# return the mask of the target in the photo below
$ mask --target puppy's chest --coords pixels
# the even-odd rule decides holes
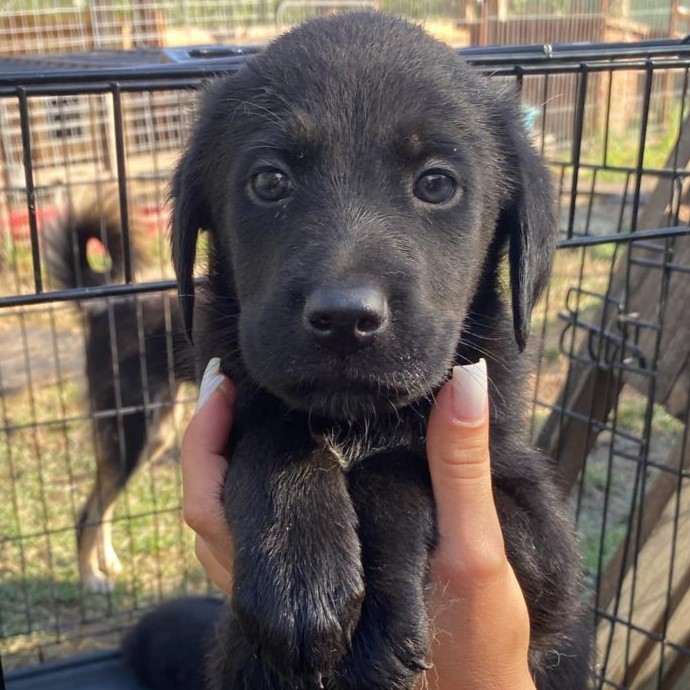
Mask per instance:
[[[361,435],[356,437],[346,437],[340,438],[338,435],[327,432],[320,436],[315,437],[316,441],[323,444],[326,451],[332,455],[343,470],[347,471],[355,465],[369,457],[378,453],[385,449],[379,448],[370,438],[365,435]]]
[[[378,455],[395,453],[402,456],[409,455],[419,456],[424,454],[426,422],[420,419],[411,424],[401,420],[390,423],[374,421],[368,424],[350,425],[335,427],[315,433],[314,437],[317,443],[323,444],[324,449],[333,455],[342,469],[346,472],[359,463]]]

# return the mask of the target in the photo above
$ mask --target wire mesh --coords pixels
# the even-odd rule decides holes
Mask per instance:
[[[175,376],[171,276],[165,238],[167,182],[192,120],[196,87],[211,71],[235,70],[236,58],[204,66],[146,60],[133,71],[115,54],[111,64],[23,71],[11,60],[0,66],[3,171],[0,180],[0,226],[4,229],[0,299],[0,481],[6,500],[0,504],[0,643],[5,670],[116,644],[120,631],[149,606],[180,591],[197,592],[207,589],[179,515],[180,486],[173,458],[189,401]],[[597,648],[598,687],[681,690],[690,686],[690,505],[687,437],[690,381],[690,329],[686,306],[690,293],[690,243],[688,185],[690,159],[689,48],[681,43],[660,41],[642,46],[565,46],[555,50],[506,48],[467,50],[466,56],[493,79],[515,84],[521,93],[525,118],[557,181],[561,242],[549,291],[533,318],[538,350],[531,419],[534,438],[550,455],[579,530]],[[116,444],[121,462],[128,452],[125,425],[144,409],[147,436],[154,436],[161,411],[179,408],[182,419],[172,418],[171,453],[141,468],[116,502],[112,525],[113,541],[124,567],[109,590],[89,591],[78,582],[74,528],[94,480],[99,418],[117,420]],[[97,248],[90,260],[107,275],[101,287],[62,289],[46,261],[46,239],[83,197],[95,198],[103,219],[114,196],[125,231],[123,275],[108,275],[109,265]],[[96,378],[109,382],[115,393],[111,407],[96,406],[86,379],[84,348],[88,303],[104,314],[111,357]],[[164,394],[153,394],[147,302],[155,298],[164,317]],[[128,338],[137,359],[137,397],[121,374],[122,342],[116,311],[124,303],[136,314]]]
[[[264,43],[291,25],[312,16],[347,9],[379,9],[424,21],[426,28],[451,45],[505,45],[591,41],[639,40],[665,36],[678,36],[688,31],[688,21],[680,5],[673,0],[538,0],[413,0],[237,0],[221,2],[214,0],[77,0],[33,0],[21,2],[13,0],[0,7],[0,56],[27,56],[52,52],[66,54],[91,50],[107,51],[137,48],[166,48],[183,44]],[[108,100],[94,96],[87,99],[76,94],[69,99],[33,99],[30,113],[35,131],[44,130],[39,140],[41,157],[35,164],[49,175],[59,174],[66,144],[74,164],[100,156],[103,166],[111,162],[107,147],[101,152],[100,130],[108,127]],[[159,132],[175,136],[177,109],[173,102],[167,110],[161,102],[153,104],[132,96],[124,117],[132,119],[128,131],[136,139],[147,139]],[[7,112],[0,111],[0,132],[5,132],[2,143],[5,153],[6,174],[12,183],[16,175],[22,176],[22,148],[18,136],[17,111],[9,104]],[[562,120],[567,123],[567,101],[562,101]],[[549,118],[558,119],[559,111],[554,105]],[[621,111],[622,118],[632,111]],[[670,88],[667,83],[656,88]]]
[[[166,45],[180,41],[187,44],[253,40],[264,41],[285,26],[315,15],[355,7],[370,7],[440,25],[445,33],[458,44],[525,44],[544,41],[557,42],[612,40],[628,35],[642,39],[687,32],[687,11],[677,2],[648,0],[469,0],[458,3],[450,0],[238,0],[220,2],[209,0],[84,0],[77,2],[62,0],[19,1],[4,2],[0,15],[0,54],[11,54],[42,51],[81,51],[93,48],[120,48]]]

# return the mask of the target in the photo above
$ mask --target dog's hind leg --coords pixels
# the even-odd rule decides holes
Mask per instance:
[[[101,532],[101,539],[97,550],[100,570],[107,576],[111,577],[118,574],[122,571],[122,566],[112,544],[112,524],[114,508],[114,501],[103,513]]]
[[[80,578],[87,589],[97,592],[111,592],[112,584],[109,578],[121,572],[122,566],[112,544],[112,524],[115,501],[136,469],[144,464],[157,461],[176,441],[176,422],[177,414],[173,415],[169,395],[162,395],[163,405],[155,409],[146,426],[143,414],[139,413],[125,416],[123,428],[125,443],[122,449],[117,441],[113,420],[100,420],[98,448],[98,466],[95,483],[80,515],[78,531],[78,545]],[[125,460],[120,460],[122,454]]]
[[[121,568],[111,543],[111,533],[112,515],[115,501],[125,483],[120,472],[108,462],[99,462],[94,485],[80,513],[77,529],[77,540],[79,571],[81,581],[86,589],[103,594],[112,590],[112,585],[107,576],[116,574]]]
[[[112,545],[112,521],[115,502],[140,462],[146,448],[146,429],[144,413],[138,412],[122,416],[122,431],[116,417],[101,418],[96,421],[96,451],[97,465],[95,481],[90,493],[80,513],[77,529],[77,544],[80,579],[85,587],[92,591],[104,593],[112,590],[112,585],[108,577],[117,574],[122,568]]]
[[[146,444],[141,452],[135,468],[140,468],[146,465],[155,463],[171,448],[176,444],[176,428],[170,407],[162,407],[155,410],[149,425],[149,431]],[[111,576],[119,574],[122,570],[122,566],[112,544],[112,521],[114,509],[114,500],[103,511],[100,539],[98,546],[98,555],[99,567],[106,575]]]
[[[138,465],[141,466],[145,463],[155,463],[170,449],[174,447],[178,440],[178,430],[181,425],[181,419],[183,412],[182,405],[170,402],[168,396],[163,406],[155,409],[149,424],[146,444],[142,452]]]

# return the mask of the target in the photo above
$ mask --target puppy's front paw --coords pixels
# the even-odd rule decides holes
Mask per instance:
[[[364,587],[361,546],[357,528],[358,520],[347,486],[346,478],[333,454],[325,447],[315,447],[311,432],[295,439],[300,428],[297,420],[278,437],[275,427],[268,429],[259,437],[247,434],[235,449],[226,481],[225,507],[235,546],[233,604],[238,624],[258,659],[295,686],[306,683],[318,688],[347,651],[360,616]],[[289,452],[271,447],[278,439],[283,446],[290,440],[294,447]]]
[[[296,571],[274,583],[273,587],[260,576],[252,581],[237,581],[233,597],[233,608],[242,631],[253,643],[257,652],[279,673],[287,678],[311,678],[318,688],[322,678],[330,674],[339,660],[346,654],[359,619],[364,590],[361,568],[354,562],[343,565],[335,571],[318,574],[318,563],[302,563],[302,570],[312,570],[312,574]]]
[[[365,603],[362,618],[356,632],[351,652],[341,662],[334,678],[333,690],[410,690],[416,687],[421,672],[431,667],[428,662],[430,642],[429,624],[422,600],[410,605],[401,600],[397,607],[386,611],[380,603],[369,597]]]

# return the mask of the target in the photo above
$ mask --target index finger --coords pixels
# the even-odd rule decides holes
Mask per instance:
[[[438,394],[429,421],[427,436],[427,452],[436,507],[439,538],[437,557],[455,571],[472,571],[479,575],[483,573],[489,575],[496,567],[499,571],[506,562],[503,538],[494,501],[490,464],[486,365],[483,360],[479,364],[455,368],[452,379]]]

